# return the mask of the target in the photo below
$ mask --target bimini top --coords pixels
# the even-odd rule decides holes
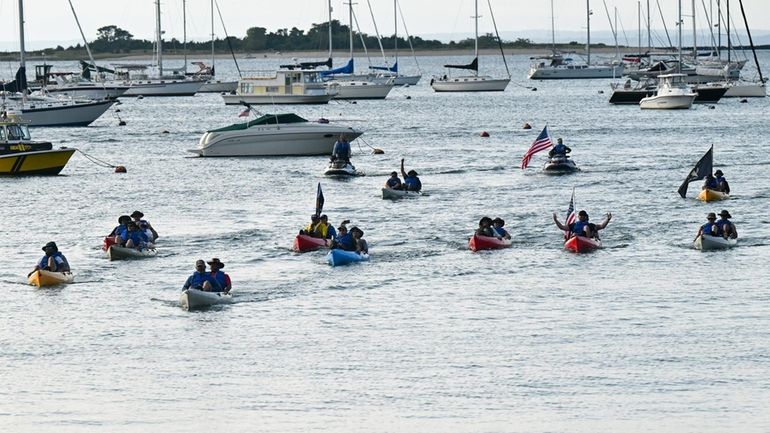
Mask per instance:
[[[242,130],[248,129],[253,126],[273,124],[281,124],[304,123],[309,121],[293,113],[284,113],[282,114],[267,114],[246,123],[240,123],[208,131],[211,132],[218,132]]]

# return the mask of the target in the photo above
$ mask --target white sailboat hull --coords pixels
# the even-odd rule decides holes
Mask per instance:
[[[189,80],[147,80],[145,81],[132,81],[130,88],[122,95],[127,97],[144,96],[191,96],[198,92],[201,87],[206,83],[202,80],[195,81]]]
[[[735,82],[730,84],[729,88],[723,97],[766,97],[766,85],[759,83]]]
[[[565,65],[554,67],[547,66],[543,67],[531,67],[527,78],[540,80],[551,79],[588,79],[611,78],[621,77],[625,66],[621,64],[612,66],[610,65],[605,66],[595,65]]]
[[[238,81],[224,81],[210,80],[205,83],[198,91],[198,93],[215,93],[232,92],[236,91],[238,85]]]
[[[333,81],[334,87],[338,92],[334,95],[334,99],[385,99],[390,92],[394,88],[393,80],[389,79],[386,83],[371,81]]]
[[[435,92],[477,92],[500,91],[504,91],[510,81],[508,78],[502,79],[493,78],[488,76],[462,76],[458,77],[450,77],[446,79],[441,78],[432,80],[431,86]]]
[[[16,107],[12,104],[7,107],[10,111],[20,112],[23,118],[28,121],[30,126],[85,126],[89,125],[98,118],[112,106],[117,101],[113,100],[101,100],[103,101],[61,103],[53,102],[49,103],[45,102],[29,102],[20,107]]]
[[[95,100],[112,99],[117,98],[122,95],[128,90],[129,86],[106,86],[102,87],[96,84],[92,85],[86,86],[47,86],[46,91],[49,95],[56,96],[60,95],[77,99],[90,99]]]
[[[421,79],[422,75],[397,75],[394,80],[394,85],[396,86],[417,85]]]

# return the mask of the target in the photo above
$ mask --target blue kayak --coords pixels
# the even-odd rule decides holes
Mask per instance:
[[[340,249],[332,249],[327,255],[327,259],[328,263],[332,266],[340,266],[345,265],[356,262],[365,261],[369,260],[369,254],[360,254],[356,252],[352,251],[347,251]]]

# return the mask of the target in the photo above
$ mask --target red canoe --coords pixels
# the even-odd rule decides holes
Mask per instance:
[[[328,240],[321,238],[317,238],[306,235],[300,235],[302,234],[296,236],[293,245],[293,250],[297,252],[306,252],[328,247]]]
[[[572,251],[577,253],[588,252],[601,248],[602,245],[600,239],[594,239],[582,236],[573,236],[567,240],[564,244],[564,248]]]
[[[474,234],[474,236],[470,239],[469,244],[469,248],[473,251],[486,250],[507,248],[511,246],[513,242],[509,239],[499,239],[495,237],[481,236]]]

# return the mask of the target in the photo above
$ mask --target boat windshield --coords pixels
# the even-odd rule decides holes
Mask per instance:
[[[321,77],[320,73],[310,73],[306,72],[304,75],[304,82],[307,83],[323,83],[322,77]]]
[[[9,141],[27,139],[27,141],[30,137],[29,132],[26,126],[20,125],[7,125],[7,136]]]
[[[19,125],[20,128],[22,133],[22,138],[25,140],[31,140],[31,137],[28,126],[26,125]]]
[[[1,126],[0,127],[0,141],[6,141],[6,138],[5,127]]]

